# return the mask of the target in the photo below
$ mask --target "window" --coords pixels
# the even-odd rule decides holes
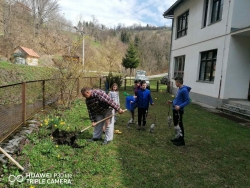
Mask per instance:
[[[217,22],[217,21],[221,20],[222,16],[223,2],[225,0],[212,0],[212,4],[211,19],[211,23]]]
[[[178,76],[179,77],[184,77],[184,73],[185,61],[185,56],[178,56],[180,57],[175,57],[175,63],[174,74],[174,78]]]
[[[179,38],[187,34],[188,25],[188,21],[189,11],[186,12],[180,16],[178,17],[177,28],[177,38]]]
[[[211,51],[201,52],[201,60],[200,67],[199,80],[202,81],[213,82],[215,77],[216,64],[217,54],[217,50],[209,50]]]
[[[209,0],[205,0],[204,4],[204,8],[203,19],[202,27],[206,27],[207,21],[208,8],[209,4]]]

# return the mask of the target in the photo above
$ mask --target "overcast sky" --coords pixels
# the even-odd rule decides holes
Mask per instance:
[[[91,15],[94,15],[99,22],[99,23],[104,25],[108,27],[112,27],[116,26],[120,23],[126,26],[130,26],[135,23],[140,24],[144,26],[148,24],[158,26],[171,25],[171,21],[162,17],[163,13],[177,0],[58,0],[61,7],[61,14],[63,14],[66,19],[71,20],[74,25],[76,25],[80,19],[86,21],[91,21],[92,19]]]

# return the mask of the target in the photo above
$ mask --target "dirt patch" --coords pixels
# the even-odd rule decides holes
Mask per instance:
[[[58,128],[56,130],[52,132],[52,134],[54,142],[55,142],[59,145],[68,145],[72,147],[73,148],[82,148],[85,146],[79,146],[76,142],[77,137],[77,133],[75,132],[68,132],[63,130],[61,131],[60,132]]]

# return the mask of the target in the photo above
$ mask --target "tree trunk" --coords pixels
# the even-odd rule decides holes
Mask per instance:
[[[131,84],[131,77],[132,69],[130,67],[130,86]]]

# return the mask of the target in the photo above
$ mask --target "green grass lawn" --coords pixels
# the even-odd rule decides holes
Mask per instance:
[[[0,62],[0,86],[8,85],[13,84],[19,83],[36,80],[49,79],[55,78],[56,75],[58,75],[58,70],[54,68],[42,67],[35,66],[31,66],[16,64],[5,62]]]
[[[185,188],[189,187],[196,188],[212,187],[216,188],[221,187],[236,187],[243,188],[250,187],[250,164],[249,160],[250,152],[250,129],[229,120],[220,117],[210,112],[195,104],[191,104],[185,109],[184,120],[186,143],[186,147],[176,147],[169,141],[174,135],[173,127],[169,128],[167,124],[168,108],[166,104],[166,100],[172,97],[164,92],[151,92],[154,99],[155,106],[150,106],[147,122],[147,131],[140,131],[136,130],[136,125],[131,125],[131,129],[127,129],[127,122],[130,118],[129,111],[119,116],[114,128],[120,130],[122,134],[115,134],[113,142],[104,146],[99,142],[90,143],[85,140],[92,137],[93,128],[91,128],[79,135],[77,141],[80,146],[84,146],[84,148],[74,148],[64,145],[56,145],[48,134],[50,131],[46,129],[47,125],[43,120],[48,119],[48,116],[40,117],[43,124],[38,132],[28,135],[29,140],[18,159],[21,165],[30,165],[27,172],[42,173],[63,173],[72,174],[72,185],[62,184],[43,184],[39,185],[24,183],[16,184],[10,187],[74,187],[104,188],[106,187],[121,188],[133,188],[137,187],[150,188]],[[61,124],[54,121],[59,119],[52,116],[49,117],[61,130],[72,131],[79,131],[90,125],[83,99],[74,102],[74,107],[69,111],[65,111],[62,117],[66,124]],[[0,186],[9,185],[8,180],[9,174],[18,174],[20,173],[13,164],[8,167],[4,166],[3,182]],[[154,133],[150,133],[148,128],[152,123],[156,124]],[[120,94],[121,106],[124,106],[124,101],[123,90]],[[126,91],[130,93],[133,91]]]

